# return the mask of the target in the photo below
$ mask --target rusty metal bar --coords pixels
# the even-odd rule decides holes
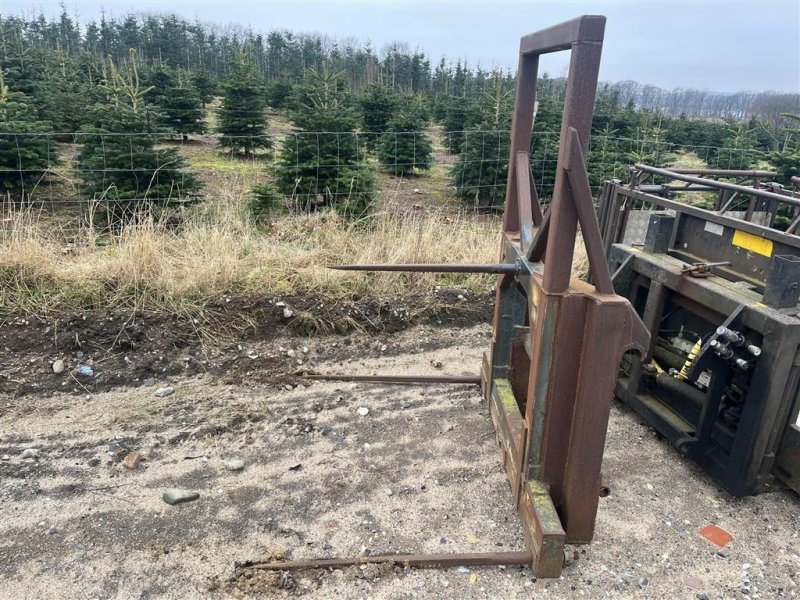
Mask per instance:
[[[567,163],[567,147],[572,127],[576,130],[580,149],[585,156],[588,149],[602,48],[602,36],[605,18],[588,17],[593,24],[590,37],[572,45],[572,54],[567,79],[567,88],[559,143],[558,166]],[[546,252],[550,260],[543,277],[543,287],[547,292],[560,293],[568,289],[571,276],[571,266],[577,233],[578,218],[573,199],[570,194],[566,170],[557,168],[552,200],[548,212],[552,214]],[[598,32],[600,41],[593,41]]]
[[[357,271],[402,272],[454,273],[516,274],[520,273],[520,266],[513,263],[477,264],[408,263],[406,264],[353,264],[331,265],[327,268],[336,270]]]
[[[478,553],[430,554],[407,554],[364,556],[349,558],[338,558],[316,559],[289,561],[251,561],[237,565],[237,571],[250,569],[283,571],[328,568],[335,568],[368,564],[391,564],[403,567],[434,568],[462,566],[530,565],[533,561],[532,552],[522,551]]]
[[[350,381],[365,382],[388,383],[403,383],[434,384],[438,383],[447,384],[481,384],[481,377],[478,375],[367,375],[345,374],[319,374],[311,373],[302,375],[304,379],[335,381]]]
[[[567,179],[575,210],[581,229],[590,267],[591,281],[600,294],[614,294],[614,290],[605,258],[605,253],[598,223],[595,217],[590,186],[585,168],[584,158],[580,146],[580,140],[576,129],[570,127],[565,156],[566,162],[565,169],[567,173]]]
[[[669,178],[698,184],[711,186],[716,188],[739,192],[758,197],[773,200],[794,206],[800,206],[800,200],[792,197],[756,188],[707,179],[679,173],[671,170],[654,167],[636,162],[634,166],[638,170]]]
[[[520,53],[524,55],[529,54],[540,55],[570,49],[577,41],[602,43],[604,35],[605,21],[605,16],[586,15],[539,31],[525,36],[521,39],[520,48]]]
[[[736,170],[716,169],[694,168],[669,168],[671,172],[688,175],[724,176],[731,177],[742,177],[747,179],[752,178],[777,177],[777,172],[760,170]]]
[[[718,189],[710,186],[695,186],[693,185],[681,186],[665,184],[644,184],[646,185],[641,185],[636,188],[640,191],[647,193],[676,192],[718,192]]]

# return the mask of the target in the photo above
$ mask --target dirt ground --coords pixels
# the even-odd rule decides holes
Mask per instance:
[[[59,346],[69,368],[62,374],[53,374],[54,345],[33,356],[13,352],[9,330],[2,337],[4,385],[0,393],[0,598],[5,599],[360,598],[757,598],[796,597],[800,572],[799,497],[785,490],[745,499],[732,499],[621,405],[613,405],[603,471],[612,493],[601,501],[594,542],[582,548],[580,559],[556,580],[535,580],[527,567],[421,570],[368,567],[288,575],[234,577],[235,562],[278,555],[293,559],[401,552],[518,551],[524,544],[489,417],[476,386],[394,386],[279,379],[290,367],[366,373],[475,373],[489,337],[488,326],[435,328],[427,323],[398,333],[370,332],[308,337],[287,331],[266,339],[245,339],[212,352],[172,343],[155,352],[149,368],[137,371],[138,360],[148,353],[130,346],[112,360],[93,362],[100,386],[69,375],[81,350]],[[710,522],[732,533],[734,540],[721,551],[696,532]],[[175,487],[200,492],[197,501],[171,506],[162,501],[163,490]],[[121,458],[132,449],[151,455],[134,470],[124,469]],[[17,323],[11,332],[44,331],[50,325]],[[130,353],[129,385],[123,385],[124,353]],[[226,461],[242,459],[243,471],[228,471]],[[104,368],[114,362],[117,375],[102,381]],[[157,388],[172,386],[171,395],[158,397]],[[183,362],[197,366],[179,369],[166,366]]]

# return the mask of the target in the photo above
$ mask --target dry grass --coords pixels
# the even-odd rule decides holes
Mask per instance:
[[[288,216],[276,220],[269,228],[261,228],[244,216],[243,197],[223,197],[189,214],[181,227],[173,229],[164,223],[146,220],[104,245],[90,226],[70,238],[28,213],[5,213],[0,246],[0,311],[9,314],[45,314],[72,309],[95,308],[132,308],[191,314],[226,296],[310,294],[334,301],[366,296],[396,298],[429,291],[436,285],[452,286],[472,291],[487,291],[494,283],[486,275],[450,275],[346,272],[327,270],[326,265],[341,262],[366,263],[401,262],[491,262],[497,259],[499,220],[495,218],[425,214],[414,218],[380,214],[368,223],[346,223],[333,213]],[[577,274],[585,271],[585,255],[578,243],[575,264]]]
[[[377,216],[371,224],[346,224],[332,213],[281,218],[265,231],[241,216],[243,211],[233,202],[192,214],[178,230],[150,219],[130,228],[105,246],[97,246],[97,235],[89,226],[69,242],[59,231],[43,226],[32,214],[6,214],[0,246],[0,311],[42,314],[77,307],[111,308],[125,306],[172,312],[196,311],[208,302],[230,295],[309,293],[336,299],[366,295],[399,297],[441,284],[483,291],[490,285],[485,276],[447,276],[337,272],[325,268],[327,264],[341,261],[364,262],[470,262],[491,261],[497,253],[497,223],[481,219],[430,217],[411,219]]]
[[[362,263],[445,262],[494,262],[498,258],[500,218],[466,215],[431,191],[430,187],[443,187],[443,181],[428,177],[382,185],[382,209],[393,203],[404,209],[379,214],[366,223],[347,223],[332,213],[283,216],[266,228],[251,221],[246,209],[250,188],[269,179],[268,160],[242,160],[219,152],[214,136],[203,136],[179,148],[205,183],[205,201],[183,212],[177,228],[174,219],[159,221],[147,219],[111,239],[67,213],[25,212],[7,208],[0,215],[0,314],[45,315],[67,310],[125,308],[197,314],[209,304],[227,296],[310,294],[333,302],[359,297],[399,298],[429,291],[438,284],[476,292],[489,290],[495,281],[485,275],[451,275],[341,272],[328,270],[325,265],[342,262]],[[587,271],[582,243],[577,243],[574,271],[579,277]],[[280,122],[274,134],[285,133],[289,122]]]

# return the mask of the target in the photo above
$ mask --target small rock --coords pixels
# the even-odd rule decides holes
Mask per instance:
[[[685,585],[691,589],[698,590],[702,589],[703,585],[703,581],[699,578],[694,576],[686,576],[683,580],[684,585]]]
[[[285,319],[289,319],[294,316],[294,313],[290,308],[287,307],[283,308],[283,318]]]
[[[701,592],[701,593],[696,594],[695,598],[697,599],[695,600],[709,600],[709,598],[707,595],[707,594]]]
[[[37,450],[33,448],[29,448],[24,450],[21,454],[21,458],[24,459],[32,459],[37,458],[38,454],[38,450]]]
[[[58,533],[58,529],[54,526],[52,526],[48,528],[46,532],[47,535],[53,535],[57,533]]]
[[[242,471],[245,465],[244,461],[240,459],[233,459],[225,462],[225,466],[226,470],[234,472]]]
[[[289,349],[286,354],[287,354],[288,357],[292,358],[296,356],[296,354],[295,350],[291,349]]]
[[[65,364],[64,360],[60,359],[57,359],[52,365],[52,369],[55,374],[59,374],[65,371]]]
[[[290,466],[288,470],[293,471],[297,471],[301,469],[302,467],[302,463],[298,463],[291,466]]]
[[[134,451],[127,454],[122,462],[122,466],[130,470],[134,470],[137,469],[142,458],[140,452]]]
[[[91,457],[87,462],[88,465],[92,467],[96,467],[97,466],[101,463],[101,459],[97,457]]]
[[[369,408],[365,407],[359,407],[357,410],[358,415],[362,416],[366,416],[370,413]]]
[[[430,362],[434,368],[439,369],[443,368],[443,364],[441,361],[437,360],[434,360]]]
[[[88,378],[93,377],[94,373],[93,368],[88,365],[80,364],[73,370],[73,374],[79,377],[83,377]]]
[[[142,461],[151,461],[153,457],[154,452],[152,446],[145,446],[140,449],[139,452]]]
[[[641,578],[638,583],[639,587],[642,589],[646,588],[649,584],[649,580],[646,578]]]
[[[385,491],[386,495],[390,497],[393,496],[393,492],[392,490],[387,488]]]
[[[174,393],[175,389],[171,386],[167,386],[156,389],[155,396],[161,398],[168,396]]]
[[[332,547],[328,542],[324,542],[326,543],[323,543],[322,548],[324,550],[331,550],[332,548]]]
[[[122,441],[118,440],[114,440],[108,444],[107,453],[115,457],[127,453],[128,449]]]
[[[0,459],[0,460],[4,461],[8,461],[10,460],[10,456],[6,454],[4,454]]]
[[[288,391],[292,391],[293,390],[293,386],[289,384],[287,384],[283,387]]]
[[[192,501],[198,499],[200,496],[199,492],[189,490],[174,488],[170,488],[165,490],[162,496],[162,500],[167,504],[174,505],[184,502]]]
[[[156,381],[154,378],[147,378],[141,383],[145,386],[151,386],[155,385]]]
[[[460,573],[468,573],[470,572],[469,568],[468,568],[464,566],[461,566],[456,570]]]

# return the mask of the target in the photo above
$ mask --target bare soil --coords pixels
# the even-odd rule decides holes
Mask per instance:
[[[800,566],[797,495],[784,491],[739,500],[728,496],[631,413],[614,403],[603,469],[612,493],[601,501],[594,542],[581,548],[581,558],[556,580],[536,580],[527,567],[422,570],[369,567],[289,574],[235,576],[235,562],[280,555],[293,559],[400,552],[470,552],[523,549],[523,538],[486,408],[475,386],[395,386],[294,380],[284,376],[295,368],[366,373],[475,373],[489,340],[489,325],[437,326],[434,321],[389,334],[390,319],[343,334],[303,336],[282,321],[274,304],[264,300],[272,334],[242,334],[217,347],[207,335],[202,346],[186,321],[137,316],[138,335],[93,313],[54,323],[6,323],[2,328],[4,382],[0,399],[0,562],[1,599],[164,598],[605,598],[796,598]],[[68,375],[80,350],[92,356],[98,380],[93,387]],[[732,533],[734,540],[721,551],[696,532],[711,522]],[[162,501],[162,492],[171,486],[199,491],[199,500],[171,507]],[[153,453],[133,471],[120,464],[128,450]],[[53,358],[66,356],[70,365],[63,374],[46,373]],[[136,365],[149,353],[165,357],[142,370]],[[242,472],[227,471],[224,462],[236,458],[245,462]],[[108,345],[111,331],[132,346]],[[167,384],[176,391],[162,399],[154,391]],[[26,449],[37,450],[35,458],[21,458]],[[67,343],[77,334],[79,351]],[[98,358],[112,346],[112,359]]]
[[[491,292],[477,295],[466,290],[436,289],[434,296],[410,296],[403,298],[355,298],[346,302],[299,294],[282,297],[221,298],[198,315],[170,315],[148,312],[90,310],[48,318],[36,317],[12,317],[0,322],[0,395],[20,396],[59,391],[81,394],[109,390],[119,386],[129,387],[170,376],[205,374],[215,375],[224,383],[262,382],[279,384],[295,382],[297,371],[314,366],[315,356],[307,357],[302,366],[290,357],[268,350],[257,363],[251,359],[253,342],[269,342],[286,335],[347,334],[336,347],[335,357],[360,356],[365,350],[354,343],[356,333],[369,333],[380,347],[390,334],[420,323],[452,327],[490,321],[493,301]],[[91,367],[95,375],[86,378],[72,372],[81,365]],[[59,359],[65,362],[65,375],[56,375],[51,367]],[[287,307],[293,313],[290,318],[283,317]]]

